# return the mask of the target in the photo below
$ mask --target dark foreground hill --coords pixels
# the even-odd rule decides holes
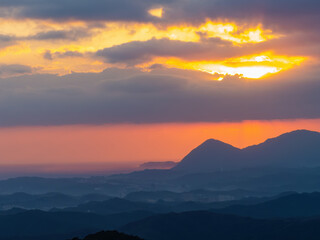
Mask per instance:
[[[136,236],[131,236],[126,234],[120,233],[116,231],[102,231],[95,234],[91,234],[82,239],[83,240],[142,240],[142,239]],[[81,240],[78,238],[74,238],[71,240]]]
[[[81,237],[85,235],[103,230],[107,230],[116,229],[128,223],[143,219],[151,215],[150,213],[144,212],[137,212],[117,214],[104,216],[90,213],[64,212],[47,212],[36,210],[7,215],[0,215],[0,240],[62,240],[78,236]]]
[[[82,237],[87,234],[104,230],[112,230],[116,229],[131,235],[135,235],[148,240],[192,240],[196,239],[247,240],[299,240],[305,239],[309,240],[320,239],[320,209],[319,205],[320,199],[320,193],[306,193],[302,194],[290,193],[284,193],[278,197],[232,201],[228,203],[207,203],[185,202],[171,203],[161,202],[153,203],[133,202],[122,199],[114,199],[101,202],[93,202],[81,205],[77,208],[59,210],[59,212],[46,212],[37,210],[31,211],[24,211],[20,209],[15,209],[0,215],[0,240],[60,240],[76,237]],[[239,204],[224,208],[220,205],[233,203]],[[221,209],[214,209],[216,207]]]
[[[183,213],[173,213],[154,216],[125,226],[120,230],[126,233],[136,235],[149,240],[194,240],[198,239],[205,240],[219,239],[224,240],[298,240],[316,240],[320,239],[320,219],[306,219],[284,220],[261,220],[236,216],[219,214],[208,212],[187,212]]]
[[[278,137],[270,139],[261,144],[241,149],[236,148],[230,145],[216,140],[210,139],[205,142],[190,152],[173,170],[191,173],[221,171],[254,167],[262,167],[266,166],[277,167],[286,167],[290,168],[297,167],[313,167],[320,166],[320,133],[304,130],[299,130],[284,134]]]
[[[232,214],[241,216],[245,216],[257,218],[292,218],[303,217],[320,216],[320,193],[318,192],[311,193],[293,194],[285,196],[258,204],[248,205],[237,205],[214,211],[227,214]]]

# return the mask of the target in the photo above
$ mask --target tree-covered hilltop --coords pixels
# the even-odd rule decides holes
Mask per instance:
[[[116,231],[103,231],[93,234],[91,234],[82,239],[85,240],[143,240],[140,238],[135,236],[131,236],[126,234],[120,233]],[[74,238],[71,240],[80,240],[79,238]]]

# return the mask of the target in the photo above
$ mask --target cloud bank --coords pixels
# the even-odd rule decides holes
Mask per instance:
[[[0,79],[0,98],[1,126],[40,125],[93,124],[116,123],[151,123],[174,122],[211,122],[271,119],[320,118],[319,98],[320,83],[317,78],[310,77],[302,81],[287,76],[283,79],[249,81],[234,77],[226,78],[222,81],[210,81],[208,75],[192,71],[160,68],[147,73],[134,69],[108,69],[101,73],[75,73],[61,77],[53,75],[34,75],[4,79]],[[276,85],[274,81],[280,81]]]

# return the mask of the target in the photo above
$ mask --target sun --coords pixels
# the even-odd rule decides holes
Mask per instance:
[[[215,74],[217,73],[221,75],[239,75],[245,78],[256,79],[262,78],[263,77],[268,74],[280,72],[278,71],[282,70],[275,67],[258,66],[238,67],[232,67],[216,65],[212,64],[213,65],[208,64],[210,65],[205,65],[201,68],[198,70],[202,71],[207,72],[211,74]]]
[[[150,66],[149,64],[159,63],[167,67],[171,68],[186,69],[199,71],[220,76],[215,80],[221,80],[221,75],[231,75],[233,76],[238,75],[241,77],[251,79],[260,79],[270,75],[271,74],[276,74],[282,71],[290,69],[300,64],[307,59],[306,57],[294,56],[286,56],[276,55],[271,52],[267,52],[259,54],[228,59],[221,61],[187,61],[182,59],[176,58],[157,58],[150,63],[139,66],[143,68],[147,68]]]

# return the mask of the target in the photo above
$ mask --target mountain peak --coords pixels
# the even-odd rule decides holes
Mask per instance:
[[[315,131],[312,131],[304,129],[300,129],[296,130],[282,134],[279,136],[275,138],[287,137],[306,136],[311,136],[320,135],[320,133]]]
[[[254,148],[258,146],[266,146],[272,144],[284,144],[313,145],[313,141],[318,140],[320,140],[320,133],[315,131],[311,131],[303,129],[299,129],[294,131],[288,132],[274,138],[267,139],[266,141],[260,144],[247,147],[247,149]]]
[[[197,147],[198,148],[215,147],[221,147],[236,148],[231,145],[226,143],[219,140],[214,139],[210,138],[212,139],[208,139],[202,143],[202,144]]]
[[[301,129],[286,133],[274,138],[271,138],[260,144],[248,147],[241,150],[221,141],[213,139],[208,139],[192,151],[179,163],[172,169],[188,172],[210,172],[223,170],[262,166],[287,167],[305,167],[320,166],[320,133],[318,132]]]
[[[320,136],[320,133],[315,131],[305,130],[307,129],[299,129],[297,130],[296,130],[282,134],[283,135],[278,136],[278,138],[285,137],[305,137]]]
[[[196,148],[189,153],[181,162],[177,164],[177,166],[173,168],[175,170],[191,172],[196,171],[201,172],[209,170],[214,169],[220,170],[225,168],[229,168],[237,165],[236,163],[228,160],[231,156],[241,151],[237,148],[236,148],[231,145],[218,140],[212,139],[208,139]]]

